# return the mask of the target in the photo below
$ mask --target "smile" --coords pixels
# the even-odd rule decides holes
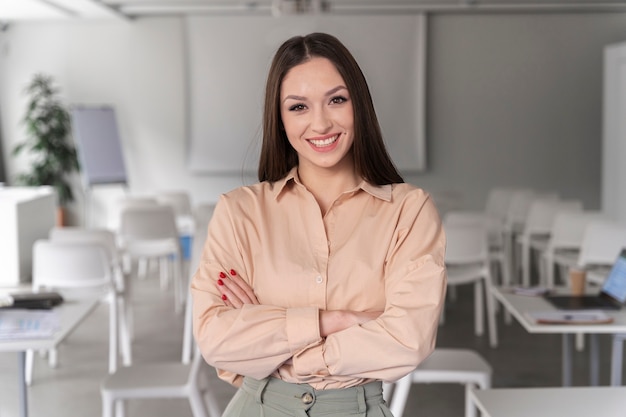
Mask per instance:
[[[336,142],[339,137],[339,133],[335,135],[324,139],[308,139],[308,142],[317,147],[323,147],[331,145]]]

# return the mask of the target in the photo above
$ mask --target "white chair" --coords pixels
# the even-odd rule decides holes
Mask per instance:
[[[489,246],[489,253],[492,264],[496,265],[496,270],[501,285],[510,286],[510,278],[506,264],[502,234],[502,224],[498,218],[482,212],[471,211],[455,210],[447,213],[444,217],[445,224],[475,224],[482,225],[487,229]]]
[[[118,297],[111,267],[106,249],[102,244],[82,242],[81,243],[55,242],[48,240],[37,240],[33,247],[33,291],[39,291],[44,289],[61,291],[65,298],[82,297],[105,299],[109,305],[109,373],[113,373],[117,370],[118,352],[118,323],[124,322],[119,319],[124,316],[125,303],[123,297]],[[26,379],[28,383],[32,382],[32,350],[27,353]],[[57,361],[56,349],[49,351],[49,361],[52,367],[56,367]]]
[[[194,417],[219,417],[221,413],[216,401],[211,392],[204,388],[201,376],[201,371],[204,365],[204,360],[197,349],[191,364],[184,364],[178,361],[141,364],[119,369],[116,373],[108,376],[101,382],[102,412],[102,417],[125,417],[125,400],[136,399],[188,398]],[[208,396],[208,405],[204,400]]]
[[[506,256],[511,278],[514,282],[518,281],[518,273],[519,257],[516,250],[516,240],[518,235],[523,232],[529,209],[535,199],[540,198],[549,198],[558,199],[558,193],[547,192],[539,193],[531,189],[518,189],[513,193],[505,219],[503,230],[503,236]]]
[[[578,200],[559,200],[552,198],[538,198],[533,200],[529,208],[522,232],[517,236],[517,242],[520,247],[521,257],[522,285],[526,287],[530,286],[530,281],[531,263],[533,251],[542,251],[547,245],[555,216],[559,211],[582,211],[582,202]]]
[[[172,207],[176,216],[192,216],[192,208],[191,199],[188,192],[180,190],[170,190],[168,191],[160,191],[155,193],[155,197],[158,203],[164,205],[168,205]]]
[[[590,221],[597,219],[601,219],[604,215],[599,211],[564,211],[556,213],[552,226],[549,240],[545,248],[540,255],[540,280],[546,287],[550,289],[554,288],[556,284],[555,277],[555,270],[575,265],[578,257],[583,240],[585,230]]]
[[[172,190],[168,191],[161,191],[156,193],[156,199],[159,204],[172,207],[174,212],[178,229],[181,236],[186,235],[193,236],[195,229],[195,218],[192,209],[192,205],[190,196],[188,192],[180,190]]]
[[[215,207],[215,203],[202,203],[197,205],[194,211],[194,216],[196,228],[196,232],[203,233],[207,232],[208,225],[212,217]]]
[[[504,223],[508,212],[511,205],[514,194],[518,189],[505,187],[494,187],[489,190],[486,200],[484,212],[489,217],[498,219],[500,222]]]
[[[587,271],[587,282],[592,284],[601,285],[617,258],[622,248],[626,247],[626,225],[614,221],[603,219],[593,219],[587,226],[584,233],[580,251],[576,265],[577,268],[581,268]]]
[[[182,256],[180,244],[180,240],[173,209],[168,206],[157,205],[142,207],[130,207],[122,210],[119,234],[125,253],[132,259],[158,258],[160,266],[161,285],[164,290],[168,287],[170,276],[169,272],[172,271],[175,303],[175,312],[181,312],[185,297],[182,273]]]
[[[465,385],[465,417],[475,417],[476,409],[470,398],[469,391],[474,388],[487,389],[491,387],[492,367],[479,354],[471,350],[462,349],[436,348],[431,355],[427,358],[411,373],[392,384],[384,384],[384,398],[390,405],[390,410],[395,417],[402,417],[412,384],[425,383],[457,383]]]
[[[101,392],[103,404],[103,412],[102,417],[125,417],[125,406],[124,401],[129,399],[166,398],[188,398],[194,417],[219,417],[221,413],[216,400],[210,391],[206,389],[200,377],[204,361],[199,351],[195,346],[192,331],[192,299],[190,296],[186,305],[184,324],[182,354],[182,361],[135,365],[127,368],[120,369],[116,374],[108,376],[101,384]],[[198,265],[202,244],[195,243],[192,261],[193,265]]]
[[[104,245],[108,257],[108,261],[111,266],[118,297],[123,297],[125,309],[125,316],[120,318],[119,328],[120,346],[124,366],[129,366],[132,361],[132,355],[131,342],[133,331],[132,302],[132,288],[128,279],[128,274],[124,274],[123,261],[123,256],[117,245],[115,233],[109,229],[97,228],[70,227],[53,227],[49,233],[49,240],[58,242],[81,243],[98,243]]]
[[[473,284],[474,288],[475,331],[476,335],[482,335],[484,331],[484,316],[483,312],[486,306],[489,332],[489,340],[492,347],[497,347],[497,332],[495,312],[495,302],[491,291],[492,281],[488,243],[488,236],[486,227],[481,224],[458,224],[452,223],[448,224],[444,222],[447,239],[447,245],[445,259],[447,271],[447,283],[449,287],[466,284]],[[444,320],[444,315],[442,311],[441,324]]]
[[[192,249],[189,272],[189,281],[187,287],[187,302],[185,306],[185,314],[182,356],[182,362],[186,364],[190,362],[192,354],[194,342],[192,328],[192,298],[190,294],[190,286],[191,280],[197,269],[199,264],[207,234],[207,229],[198,232],[194,238]]]

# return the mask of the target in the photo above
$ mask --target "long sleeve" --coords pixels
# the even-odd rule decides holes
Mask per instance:
[[[242,254],[242,247],[233,233],[232,220],[226,204],[220,202],[216,207],[209,229],[199,268],[193,279],[192,290],[194,305],[194,334],[204,356],[210,364],[221,370],[226,379],[234,380],[235,374],[249,375],[260,379],[271,374],[285,361],[302,348],[320,341],[318,308],[313,307],[284,308],[268,305],[247,305],[240,309],[226,307],[214,285],[220,273],[232,270],[240,271],[241,276],[246,280],[248,268]]]

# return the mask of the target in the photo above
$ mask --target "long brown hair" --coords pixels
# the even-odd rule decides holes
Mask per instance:
[[[405,182],[394,165],[385,147],[382,135],[366,80],[355,59],[345,46],[334,36],[323,33],[312,33],[305,36],[296,36],[289,39],[280,46],[273,59],[269,72],[266,84],[263,124],[263,138],[258,173],[259,180],[272,182],[283,178],[298,162],[298,155],[289,142],[282,124],[280,108],[280,92],[283,80],[290,69],[309,60],[313,57],[322,57],[331,61],[335,66],[342,77],[350,94],[353,105],[354,117],[354,141],[352,150],[356,172],[361,177],[372,184],[379,185]]]

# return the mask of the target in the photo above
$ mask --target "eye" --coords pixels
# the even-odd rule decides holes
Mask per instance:
[[[335,96],[331,98],[330,103],[333,104],[341,104],[347,102],[348,100],[346,97],[342,96]]]
[[[296,112],[305,110],[306,108],[304,104],[299,103],[293,105],[288,108],[289,111],[294,111]]]

